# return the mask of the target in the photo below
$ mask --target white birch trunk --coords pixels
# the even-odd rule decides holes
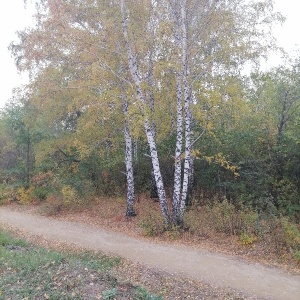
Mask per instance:
[[[162,178],[161,173],[158,156],[155,139],[152,128],[151,124],[145,115],[144,122],[144,126],[148,143],[150,150],[151,159],[152,159],[153,170],[155,178],[162,214],[167,225],[170,223],[170,217],[167,202],[165,190]],[[123,19],[122,22],[123,35],[126,43],[126,47],[128,60],[128,64],[131,75],[136,89],[137,97],[142,105],[148,104],[143,93],[139,76],[137,62],[136,57],[131,48],[129,42],[127,28],[127,17],[125,13],[125,5],[124,0],[120,0],[121,7],[121,11]]]
[[[183,219],[183,212],[184,212],[187,195],[189,182],[189,171],[190,167],[191,147],[191,122],[190,99],[190,92],[188,82],[188,46],[187,39],[188,41],[187,30],[187,18],[186,20],[187,0],[182,0],[181,2],[182,34],[182,68],[184,96],[184,101],[185,123],[185,151],[184,174],[181,201],[181,209],[180,214]]]
[[[160,169],[159,161],[158,156],[155,139],[154,139],[149,121],[145,118],[145,128],[148,144],[150,149],[150,153],[152,161],[153,170],[156,183],[157,191],[159,198],[162,214],[166,223],[169,224],[170,222],[170,217],[168,208],[167,203],[166,195],[164,186]]]
[[[149,104],[150,110],[151,115],[150,116],[152,132],[155,142],[156,140],[156,128],[154,120],[154,114],[155,106],[154,95],[152,90],[151,89],[148,96],[149,100]],[[150,88],[153,88],[154,84],[153,71],[153,50],[151,49],[149,53],[149,67],[148,80],[148,84]],[[158,195],[157,187],[156,186],[156,182],[154,174],[153,166],[152,165],[151,172],[151,183],[150,198],[159,198]],[[153,30],[152,25],[150,20],[149,28],[150,26],[151,36],[154,37],[154,33],[151,31]]]
[[[187,42],[188,38],[187,33],[187,22],[186,18],[187,0],[173,1],[173,8],[175,32],[175,43],[181,55],[181,69],[176,76],[176,86],[177,108],[177,119],[176,123],[177,127],[176,145],[175,154],[175,162],[174,181],[172,209],[172,220],[175,225],[183,226],[183,216],[188,189],[189,175],[190,162],[191,130],[190,93],[188,83],[188,47]],[[182,170],[181,159],[183,140],[183,130],[182,95],[184,102],[184,109],[185,147],[184,176],[182,184],[181,183]]]
[[[126,216],[131,217],[136,215],[134,208],[135,199],[134,192],[134,177],[133,173],[132,152],[132,139],[130,134],[129,125],[127,121],[126,123],[124,132],[126,144],[125,153],[126,172],[127,182],[127,199],[126,204],[127,202]]]
[[[183,126],[183,121],[185,126],[185,137],[186,141],[185,148],[185,154],[184,175],[189,167],[188,163],[189,161],[189,153],[186,148],[189,143],[189,120],[187,113],[189,109],[189,95],[187,77],[187,39],[186,16],[186,1],[173,1],[173,7],[175,39],[175,44],[179,52],[182,56],[181,64],[181,68],[176,75],[176,88],[177,108],[176,125],[177,129],[176,136],[175,163],[172,211],[172,220],[173,224],[181,226],[183,225],[183,213],[184,207],[181,203],[184,201],[182,197],[186,198],[186,185],[188,185],[188,181],[186,176],[185,176],[182,184],[182,163],[181,161],[184,131]],[[184,98],[184,103],[185,119],[183,120],[183,108],[182,102]]]
[[[193,156],[191,154],[190,161],[189,177],[189,181],[188,192],[186,202],[186,206],[188,206],[192,204],[192,202],[194,194],[195,176],[195,168],[194,164],[195,160]]]
[[[176,86],[177,108],[177,120],[176,124],[177,128],[176,144],[175,155],[175,159],[174,182],[173,192],[172,211],[172,220],[175,225],[181,222],[180,218],[180,214],[181,198],[180,200],[181,192],[181,177],[182,175],[181,156],[183,140],[183,127],[182,104],[182,99],[181,82],[179,76],[176,76]]]
[[[121,89],[122,109],[125,122],[124,123],[124,127],[125,149],[125,155],[126,177],[127,186],[126,207],[126,217],[132,217],[137,215],[134,208],[135,200],[134,174],[133,161],[133,141],[131,136],[130,127],[130,123],[128,117],[128,104],[129,106],[128,100],[126,96],[125,86],[124,81],[121,81]],[[124,69],[122,63],[120,63],[119,71],[120,77],[124,73]],[[117,42],[117,50],[119,54],[121,51],[119,42]]]
[[[126,170],[127,188],[126,207],[127,205],[126,211],[126,215],[127,217],[131,217],[136,216],[136,214],[134,208],[135,199],[134,188],[133,162],[132,157],[133,155],[132,138],[131,138],[129,122],[127,118],[128,112],[128,103],[126,97],[123,92],[122,96],[123,106],[123,112],[125,119],[124,137],[125,139],[125,160]]]

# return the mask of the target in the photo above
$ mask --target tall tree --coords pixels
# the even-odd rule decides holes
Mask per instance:
[[[61,81],[50,80],[50,84],[46,81],[42,82],[37,76],[35,81],[40,83],[38,89],[49,95],[56,94],[55,98],[62,97],[60,102],[54,101],[51,106],[56,111],[60,103],[64,106],[63,112],[73,115],[74,110],[85,114],[96,111],[104,115],[96,117],[106,123],[107,113],[112,117],[118,115],[118,108],[123,107],[123,117],[125,144],[125,161],[128,191],[127,196],[127,216],[135,215],[133,206],[134,202],[134,189],[131,138],[128,113],[127,87],[124,87],[124,80],[118,69],[119,65],[117,50],[117,39],[109,41],[109,45],[105,44],[108,32],[100,25],[102,21],[97,18],[103,14],[109,14],[110,8],[106,3],[93,3],[89,1],[72,1],[68,2],[52,0],[41,2],[37,16],[37,28],[19,33],[21,44],[11,46],[11,50],[15,52],[19,69],[28,69],[37,74],[45,69],[52,78],[56,72]],[[49,44],[49,37],[53,37],[52,44]],[[30,47],[34,47],[34,52],[30,51]],[[109,48],[113,47],[114,51],[110,52]],[[112,76],[118,81],[113,82]],[[105,135],[110,135],[108,130]]]
[[[281,18],[273,12],[272,1],[250,1],[165,0],[161,1],[149,0],[94,1],[76,0],[67,1],[57,0],[42,1],[43,10],[38,15],[38,28],[31,31],[20,33],[21,43],[11,46],[20,60],[20,67],[43,69],[51,64],[59,68],[70,68],[72,76],[77,77],[77,82],[93,84],[101,96],[101,105],[103,100],[111,103],[109,98],[102,95],[107,91],[110,96],[120,89],[121,83],[126,85],[130,95],[136,95],[129,109],[137,110],[142,121],[149,147],[162,213],[167,224],[182,225],[190,175],[192,148],[202,135],[192,136],[192,121],[195,117],[195,108],[204,92],[215,90],[218,80],[237,75],[246,61],[256,59],[272,45],[264,27]],[[176,131],[175,165],[172,212],[168,209],[166,192],[162,175],[157,147],[156,134],[162,124],[154,124],[155,115],[169,96],[174,98],[168,100],[176,105]],[[173,92],[166,96],[167,84]],[[116,98],[125,100],[121,91]],[[120,61],[124,71],[120,74]],[[117,42],[121,50],[116,52]],[[85,70],[83,79],[80,70]],[[129,120],[124,109],[125,120]],[[98,77],[92,76],[96,70]]]

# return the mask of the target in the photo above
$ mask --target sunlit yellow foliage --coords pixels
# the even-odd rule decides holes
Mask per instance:
[[[218,164],[227,170],[231,171],[234,175],[235,177],[239,176],[238,169],[239,171],[239,167],[231,164],[229,160],[226,157],[226,156],[221,153],[218,153],[212,156],[206,156],[201,154],[200,151],[195,151],[194,154],[196,157],[197,158],[202,158],[206,160],[209,164],[216,163]]]
[[[29,188],[21,187],[17,190],[16,197],[17,201],[18,201],[23,204],[28,204],[34,201],[36,199],[33,199],[32,194],[33,190],[34,192],[34,188],[33,186],[29,186]]]
[[[63,205],[68,206],[69,206],[76,202],[78,197],[76,190],[73,187],[69,185],[64,185],[61,190],[63,198]]]

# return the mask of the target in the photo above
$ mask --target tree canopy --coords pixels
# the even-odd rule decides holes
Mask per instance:
[[[226,197],[236,204],[241,201],[261,211],[278,210],[295,217],[299,211],[299,114],[299,65],[296,61],[290,66],[280,67],[269,72],[252,74],[248,79],[240,75],[246,62],[256,62],[276,46],[271,33],[272,24],[283,21],[282,15],[273,11],[273,1],[162,0],[122,0],[114,1],[68,0],[47,0],[38,2],[35,27],[18,32],[19,40],[12,43],[10,47],[19,69],[31,71],[32,81],[26,88],[26,96],[19,97],[16,105],[7,106],[1,115],[0,130],[4,132],[1,142],[2,166],[8,157],[12,162],[4,166],[8,173],[14,168],[26,168],[26,179],[22,177],[27,187],[36,182],[36,177],[47,173],[51,179],[47,181],[49,193],[55,190],[65,195],[71,191],[78,193],[89,190],[99,194],[123,193],[127,185],[127,216],[135,216],[134,203],[136,193],[150,189],[151,173],[155,183],[163,217],[166,224],[183,225],[184,215],[187,205],[205,195]],[[2,175],[2,180],[7,180],[7,175]]]

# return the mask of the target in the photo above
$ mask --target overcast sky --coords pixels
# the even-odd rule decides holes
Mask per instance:
[[[11,96],[12,89],[26,82],[26,76],[22,76],[18,73],[7,47],[14,40],[16,40],[16,31],[21,30],[32,24],[32,13],[35,11],[33,5],[28,1],[27,9],[24,8],[23,0],[7,0],[2,6],[0,13],[0,78],[1,82],[0,99],[0,107],[3,107],[5,103]],[[275,10],[279,11],[288,18],[283,27],[275,27],[274,34],[278,41],[278,44],[291,54],[295,54],[295,51],[300,49],[300,33],[299,35],[300,23],[299,13],[300,9],[300,1],[294,0],[275,0]],[[274,56],[269,58],[268,66],[275,66],[281,63],[279,56]]]

